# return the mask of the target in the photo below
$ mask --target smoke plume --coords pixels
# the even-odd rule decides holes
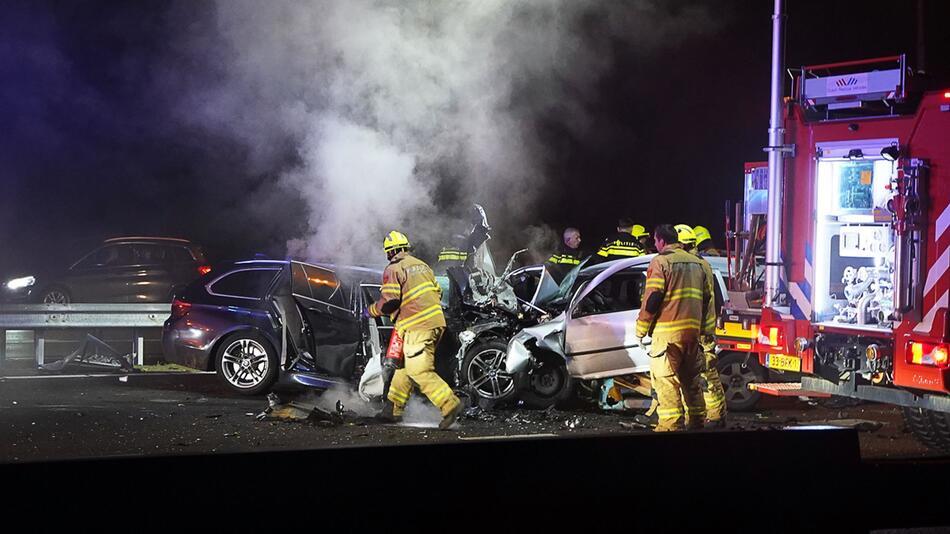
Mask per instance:
[[[543,140],[543,123],[554,124],[582,138],[590,127],[586,109],[596,99],[597,83],[610,67],[615,47],[627,47],[649,55],[681,39],[710,29],[704,9],[656,0],[622,2],[563,0],[392,1],[372,0],[275,1],[221,0],[202,22],[189,6],[187,32],[179,46],[199,55],[203,69],[186,81],[195,87],[180,104],[181,115],[196,125],[230,135],[247,147],[249,172],[280,171],[273,195],[298,197],[306,205],[306,213],[276,213],[305,221],[303,234],[287,237],[288,254],[311,259],[379,263],[381,237],[392,228],[402,230],[415,242],[436,250],[467,216],[472,202],[483,204],[497,235],[538,223],[532,215],[547,185],[552,153]],[[524,236],[534,241],[551,241],[532,229]],[[511,243],[512,249],[528,243]]]

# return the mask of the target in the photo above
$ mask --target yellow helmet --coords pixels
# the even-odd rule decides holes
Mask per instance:
[[[638,239],[649,236],[649,235],[644,226],[639,224],[634,224],[631,229],[632,236]]]
[[[410,247],[410,243],[406,235],[400,232],[394,230],[387,234],[384,240],[384,251],[388,253],[397,249],[407,249]]]
[[[678,224],[673,227],[677,233],[679,242],[687,245],[691,246],[695,244],[697,239],[693,229],[689,226],[684,224]]]
[[[695,226],[693,229],[695,236],[697,246],[707,240],[711,240],[711,235],[708,229],[702,226]]]

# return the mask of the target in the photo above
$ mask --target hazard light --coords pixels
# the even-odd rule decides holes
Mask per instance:
[[[943,368],[947,368],[950,363],[950,348],[944,344],[931,344],[916,342],[911,342],[909,347],[907,359],[912,364],[937,366]]]
[[[945,91],[943,95],[945,99],[950,99],[950,91]]]
[[[778,347],[784,341],[780,326],[765,326],[760,328],[757,338],[759,343],[771,346],[772,347]]]

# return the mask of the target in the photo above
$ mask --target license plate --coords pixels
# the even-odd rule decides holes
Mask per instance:
[[[766,367],[774,369],[790,371],[796,372],[800,372],[801,368],[801,359],[795,356],[771,354],[767,356]]]

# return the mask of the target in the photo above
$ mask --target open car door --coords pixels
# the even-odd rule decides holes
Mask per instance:
[[[644,268],[624,269],[622,263],[602,272],[578,291],[567,311],[567,320],[565,324],[565,350],[568,361],[568,369],[572,376],[584,379],[604,378],[649,371],[649,355],[636,338],[636,321],[639,313],[645,280]]]
[[[291,261],[292,295],[303,311],[307,324],[308,341],[311,348],[312,363],[318,372],[331,376],[349,379],[354,376],[360,345],[363,341],[358,310],[358,289],[342,282],[332,269]]]

